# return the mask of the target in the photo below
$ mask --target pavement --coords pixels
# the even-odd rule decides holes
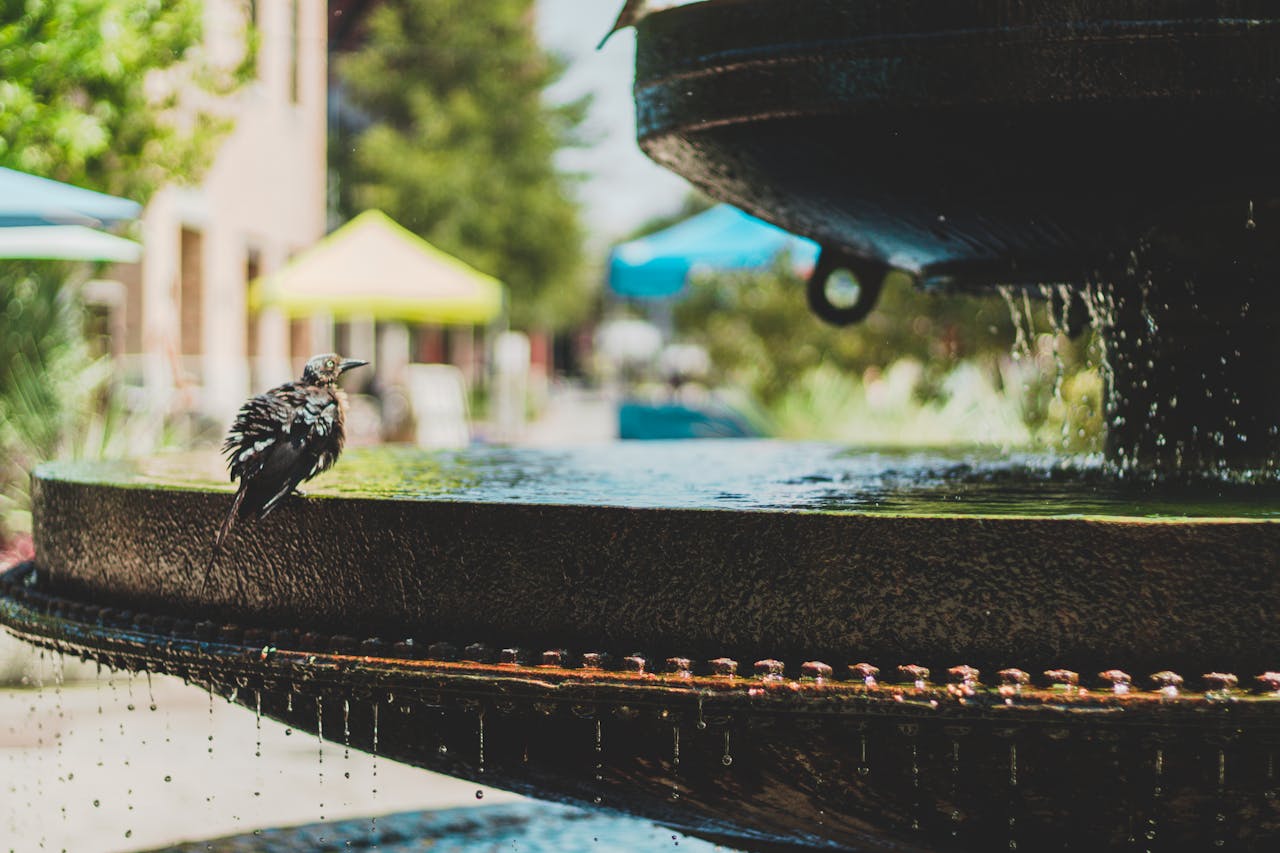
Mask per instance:
[[[82,853],[124,853],[276,827],[350,820],[411,810],[451,808],[522,801],[516,795],[383,760],[287,728],[174,678],[105,672],[89,681],[57,684],[55,656],[31,650],[29,680],[44,684],[0,689],[0,850]],[[369,820],[371,837],[377,833],[376,820]]]

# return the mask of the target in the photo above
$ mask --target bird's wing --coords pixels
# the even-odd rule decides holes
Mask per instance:
[[[339,402],[335,393],[329,389],[314,387],[305,390],[303,404],[296,410],[291,430],[291,440],[301,447],[306,448],[309,464],[301,480],[308,480],[331,467],[335,462],[342,445],[342,438],[339,411]]]
[[[251,478],[259,474],[288,441],[295,410],[301,396],[290,383],[249,399],[240,409],[224,443],[222,449],[227,458],[231,480]]]

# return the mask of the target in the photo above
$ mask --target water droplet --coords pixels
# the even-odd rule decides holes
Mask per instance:
[[[167,774],[163,777],[163,778],[166,783],[171,782],[172,780],[172,776]]]
[[[484,791],[478,788],[475,792],[475,798],[478,800],[483,799],[484,795]]]

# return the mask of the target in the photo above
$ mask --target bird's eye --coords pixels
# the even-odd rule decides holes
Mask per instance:
[[[332,369],[335,367],[335,363],[333,360],[330,360],[326,361],[326,368],[328,369]]]

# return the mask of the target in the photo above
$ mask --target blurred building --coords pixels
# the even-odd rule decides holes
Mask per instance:
[[[246,48],[251,17],[259,32],[256,77],[225,103],[234,125],[201,184],[193,187],[169,187],[156,194],[146,208],[140,229],[145,252],[142,263],[115,267],[112,277],[122,282],[123,335],[111,343],[129,384],[143,387],[148,405],[159,410],[197,410],[222,418],[254,388],[294,376],[303,358],[332,346],[332,323],[323,317],[290,321],[274,311],[251,312],[246,298],[250,281],[277,268],[325,234],[326,186],[326,5],[308,0],[207,0],[205,7],[206,50],[215,59],[235,63]]]

